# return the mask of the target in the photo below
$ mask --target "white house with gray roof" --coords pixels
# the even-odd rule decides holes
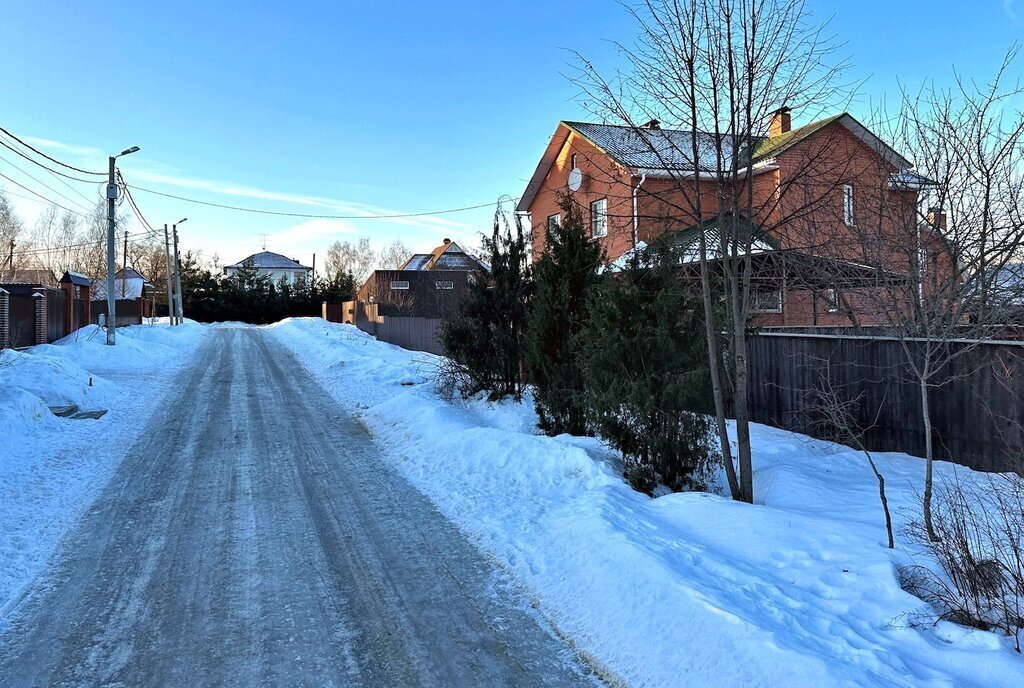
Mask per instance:
[[[267,277],[276,284],[283,280],[292,287],[304,282],[309,279],[312,268],[304,266],[297,261],[280,254],[268,251],[263,251],[252,255],[232,265],[224,267],[224,274],[230,277],[237,273],[240,269],[247,266],[256,270],[257,274]]]

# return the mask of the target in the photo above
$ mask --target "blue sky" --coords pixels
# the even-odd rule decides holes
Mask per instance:
[[[34,137],[56,157],[104,170],[106,154],[137,144],[143,151],[120,162],[129,183],[214,202],[293,212],[349,214],[426,211],[490,203],[502,194],[519,195],[558,120],[585,117],[567,74],[573,48],[605,65],[616,61],[610,40],[629,41],[636,31],[615,0],[522,0],[518,3],[293,0],[289,2],[141,2],[104,6],[93,3],[1,1],[0,6],[0,124],[18,135]],[[894,97],[898,83],[949,82],[954,64],[962,74],[989,76],[1010,44],[1024,37],[1024,1],[935,2],[810,0],[815,17],[828,19],[851,62],[850,79],[864,82],[852,111],[866,117],[871,102]],[[414,250],[428,250],[446,236],[475,243],[474,235],[489,228],[493,210],[486,209],[417,220],[314,220],[239,214],[137,192],[136,200],[154,225],[189,216],[181,231],[183,246],[233,262],[260,248],[265,233],[268,248],[308,261],[334,240],[367,236],[380,245],[399,237]],[[0,160],[0,170],[50,197],[56,197]],[[21,198],[11,199],[30,223],[40,206]]]

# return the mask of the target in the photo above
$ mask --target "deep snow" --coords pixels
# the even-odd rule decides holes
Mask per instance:
[[[175,376],[208,330],[192,321],[171,329],[165,320],[156,324],[118,328],[115,348],[105,346],[105,333],[96,326],[86,327],[53,344],[0,352],[0,427],[5,435],[0,443],[0,618],[44,565],[61,537],[74,525],[112,475],[121,457],[142,429],[157,404],[175,381]],[[99,420],[56,418],[48,408],[75,404],[84,410],[106,409],[109,413]]]
[[[896,566],[926,560],[902,537],[895,551],[887,550],[875,479],[862,456],[846,447],[763,426],[752,426],[758,504],[750,507],[710,493],[672,494],[653,499],[631,490],[621,479],[616,456],[594,439],[538,436],[531,404],[444,401],[432,389],[438,358],[380,343],[350,326],[330,324],[318,319],[293,319],[271,326],[278,337],[341,403],[354,410],[398,469],[535,595],[539,609],[564,636],[611,676],[635,686],[1019,686],[1024,684],[1024,661],[1001,636],[944,623],[922,626],[910,624],[927,606],[898,587]],[[924,462],[902,454],[878,454],[875,458],[885,476],[897,526],[915,514]],[[970,470],[939,463],[936,478],[972,478]]]

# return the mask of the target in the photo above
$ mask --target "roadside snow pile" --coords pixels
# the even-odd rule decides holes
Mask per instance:
[[[608,673],[633,686],[1024,686],[1024,661],[1001,636],[944,623],[917,628],[912,622],[927,606],[899,588],[895,568],[924,556],[910,543],[900,542],[895,552],[886,549],[884,525],[873,475],[861,456],[845,447],[762,426],[753,426],[756,492],[763,503],[753,507],[711,494],[670,494],[653,500],[632,490],[623,482],[617,456],[592,438],[538,436],[531,403],[444,402],[432,389],[439,358],[383,344],[349,326],[329,324],[317,319],[296,319],[272,326],[280,339],[332,394],[360,417],[398,469],[535,594],[539,607],[561,634]],[[924,462],[902,454],[878,454],[875,459],[886,476],[890,502],[899,524],[916,515]],[[937,479],[973,479],[972,471],[938,463]]]
[[[166,326],[162,325],[118,328],[116,347],[105,346],[105,334],[97,326],[89,326],[52,345],[0,352],[0,424],[5,434],[0,446],[0,617],[43,565],[57,542],[101,490],[154,407],[173,382],[172,372],[183,364],[205,336],[206,328],[191,321],[174,329]],[[82,410],[108,410],[100,420],[57,418],[49,408],[73,405]]]

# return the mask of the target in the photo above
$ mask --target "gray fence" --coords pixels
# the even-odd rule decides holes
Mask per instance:
[[[900,451],[923,457],[925,450],[920,389],[909,368],[903,343],[890,339],[851,336],[785,333],[763,333],[750,337],[749,364],[751,383],[749,406],[752,420],[826,439],[835,439],[833,428],[823,421],[817,394],[826,379],[841,398],[858,401],[852,417],[858,426],[866,429],[864,439],[870,451]],[[1024,344],[1013,342],[985,343],[954,342],[949,344],[950,361],[931,387],[929,407],[936,455],[981,470],[1021,470],[1024,466]]]
[[[323,303],[322,313],[325,320],[353,324],[363,331],[375,336],[378,340],[388,342],[409,350],[427,352],[439,355],[445,354],[440,339],[444,320],[433,318],[388,316],[379,314],[378,304],[361,301],[349,301],[339,305]]]

